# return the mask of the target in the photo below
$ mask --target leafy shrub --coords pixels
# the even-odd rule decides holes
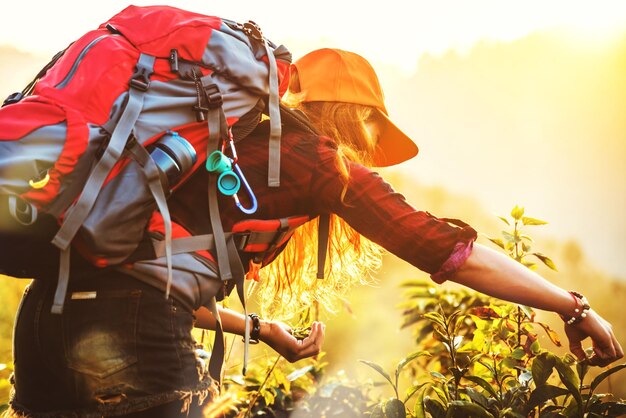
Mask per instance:
[[[261,416],[282,417],[350,417],[393,418],[410,416],[415,418],[474,417],[544,418],[563,417],[615,417],[626,414],[626,402],[614,400],[610,394],[596,392],[600,383],[622,369],[626,364],[613,366],[586,383],[588,361],[578,362],[570,355],[560,357],[540,345],[538,335],[543,332],[554,346],[561,346],[558,334],[546,324],[537,321],[533,309],[515,305],[468,290],[442,288],[425,281],[408,281],[402,284],[406,291],[406,299],[401,306],[404,317],[403,327],[411,327],[414,333],[416,350],[400,361],[390,373],[374,362],[366,360],[360,361],[374,370],[393,390],[395,396],[388,399],[374,399],[370,390],[372,385],[353,382],[339,376],[324,376],[324,360],[306,360],[307,365],[293,371],[294,366],[275,359],[273,365],[265,364],[253,370],[258,375],[244,379],[231,378],[226,396],[233,400],[229,417]],[[544,254],[532,251],[533,239],[523,231],[523,227],[546,224],[540,220],[524,216],[524,209],[516,206],[511,212],[511,219],[499,218],[512,229],[502,232],[502,238],[488,238],[514,259],[530,268],[535,268],[537,260],[556,271],[555,263]],[[408,374],[413,382],[402,392],[400,377]]]

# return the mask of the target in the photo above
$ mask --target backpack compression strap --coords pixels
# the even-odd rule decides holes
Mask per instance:
[[[237,255],[236,260],[230,260],[229,251],[221,220],[218,201],[218,194],[217,181],[218,177],[216,173],[209,173],[208,196],[209,215],[214,239],[220,277],[223,281],[235,278],[231,270],[231,264],[237,261],[241,264]],[[212,80],[211,75],[207,75],[201,79],[206,95],[208,108],[207,123],[209,134],[207,145],[207,156],[220,148],[220,141],[228,138],[228,127],[225,115],[222,106],[222,97],[218,87]],[[234,270],[238,270],[237,265]],[[243,279],[243,273],[240,278]]]
[[[137,63],[135,72],[130,80],[130,88],[128,92],[128,100],[123,112],[111,136],[109,143],[102,156],[92,171],[78,200],[68,211],[61,227],[52,242],[61,251],[59,274],[59,280],[52,308],[53,313],[62,313],[63,307],[68,285],[70,264],[70,245],[73,238],[93,207],[100,190],[109,173],[120,157],[125,147],[134,126],[142,109],[144,98],[150,82],[149,78],[153,71],[155,57],[144,54],[141,54]]]
[[[147,150],[133,138],[132,138],[127,148],[142,167],[148,181],[148,185],[152,195],[162,216],[165,232],[165,253],[167,268],[167,281],[165,294],[166,300],[169,296],[172,282],[172,222],[167,204],[167,200],[160,177],[160,172],[155,162],[151,157]]]
[[[281,126],[280,103],[277,69],[276,59],[273,52],[268,44],[267,40],[263,39],[264,44],[269,63],[269,103],[268,103],[270,122],[269,152],[268,183],[268,187],[280,187],[280,147],[282,131]]]
[[[222,379],[222,370],[225,353],[224,334],[220,315],[217,306],[216,298],[213,296],[206,306],[213,315],[216,321],[215,337],[209,363],[209,373],[212,378],[221,385]]]

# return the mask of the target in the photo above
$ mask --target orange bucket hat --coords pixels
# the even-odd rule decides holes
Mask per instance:
[[[378,110],[381,116],[382,126],[380,126],[381,133],[374,158],[374,165],[380,167],[390,166],[407,160],[418,154],[418,146],[390,120],[384,102],[383,92],[375,72],[369,62],[358,54],[338,49],[323,48],[310,52],[298,60],[293,65],[298,73],[303,102],[312,102],[321,101],[350,103],[371,106]]]

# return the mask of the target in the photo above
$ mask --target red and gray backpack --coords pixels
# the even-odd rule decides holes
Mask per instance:
[[[291,55],[288,50],[265,39],[254,22],[243,24],[164,6],[142,7],[130,6],[56,55],[23,92],[10,95],[0,110],[0,227],[3,250],[12,244],[8,237],[33,229],[45,219],[53,219],[52,244],[60,250],[59,279],[52,312],[61,313],[68,286],[71,247],[98,267],[121,266],[135,272],[142,271],[142,258],[136,255],[140,243],[150,236],[155,242],[154,253],[163,262],[143,264],[145,272],[166,274],[169,295],[173,269],[192,270],[200,257],[212,261],[211,251],[216,254],[219,278],[236,282],[239,291],[245,274],[237,253],[253,249],[262,261],[269,251],[284,243],[296,227],[309,218],[248,222],[224,233],[217,204],[218,184],[223,193],[244,177],[236,165],[234,142],[245,137],[255,128],[265,112],[270,122],[268,186],[279,187],[281,115],[289,114],[279,104],[280,95],[286,90]],[[208,194],[212,236],[197,236],[171,221],[167,204],[168,194],[204,165],[211,170],[222,164],[232,167],[237,174],[225,177],[215,170],[209,175]],[[232,234],[247,235],[245,245],[236,247]],[[214,298],[207,304],[215,311]]]

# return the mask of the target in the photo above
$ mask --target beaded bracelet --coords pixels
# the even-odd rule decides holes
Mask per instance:
[[[260,318],[257,314],[253,313],[252,313],[248,315],[249,317],[252,321],[252,327],[250,333],[250,338],[249,342],[252,344],[258,344],[260,339],[260,332],[261,328],[260,323]]]
[[[586,297],[579,293],[575,291],[569,291],[569,293],[572,297],[576,305],[574,309],[574,315],[570,317],[564,315],[560,315],[561,319],[568,325],[572,325],[576,324],[580,322],[584,319],[591,308]]]

